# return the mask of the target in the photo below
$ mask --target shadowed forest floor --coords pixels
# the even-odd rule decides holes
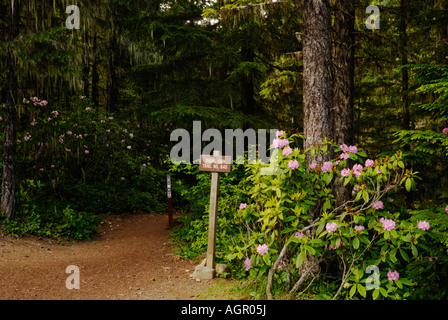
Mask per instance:
[[[200,299],[204,297],[222,299],[222,297],[211,297],[207,292],[219,279],[197,282],[188,276],[194,271],[195,263],[182,260],[174,254],[173,246],[170,242],[166,215],[132,214],[133,215],[106,216],[99,234],[89,241],[63,245],[33,237],[17,238],[0,234],[0,299],[111,299],[132,299],[173,300]],[[66,289],[66,279],[71,275],[65,271],[68,265],[76,265],[80,271],[80,289]]]

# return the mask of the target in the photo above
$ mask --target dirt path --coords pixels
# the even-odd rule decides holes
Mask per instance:
[[[197,282],[188,276],[193,272],[195,264],[181,260],[173,254],[173,246],[169,241],[169,233],[166,215],[133,214],[106,218],[100,234],[89,242],[61,245],[32,237],[17,239],[11,236],[0,235],[0,299],[142,299],[161,299],[166,300],[177,299],[193,299],[206,290],[215,280]],[[80,271],[80,289],[66,289],[66,279],[71,275],[65,272],[68,265],[76,265]]]

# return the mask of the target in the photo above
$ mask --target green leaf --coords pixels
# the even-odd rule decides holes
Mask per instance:
[[[352,297],[353,297],[356,292],[356,284],[353,284],[349,294],[351,298]]]
[[[314,255],[316,252],[314,248],[308,245],[304,245],[305,249],[311,254]]]
[[[396,280],[395,282],[397,286],[401,289],[403,288],[402,282],[400,280]]]
[[[410,259],[407,253],[402,249],[400,249],[400,253],[404,260],[408,262],[410,261]]]
[[[302,263],[306,260],[306,251],[302,251],[298,256],[296,262],[296,267],[299,268]]]
[[[368,190],[363,190],[362,195],[363,198],[366,203],[369,201],[369,195],[367,191]]]
[[[417,250],[416,246],[412,245],[411,248],[413,256],[416,257],[418,256],[418,248]]]
[[[352,242],[353,247],[354,249],[358,249],[359,247],[360,242],[358,237],[355,237]]]
[[[372,296],[375,301],[378,297],[380,292],[380,291],[379,289],[375,289],[373,292]]]
[[[402,284],[410,286],[414,286],[414,283],[410,280],[406,278],[400,278],[400,280]]]
[[[408,192],[411,191],[412,185],[412,180],[409,178],[407,178],[405,183],[405,187]]]
[[[366,296],[366,288],[361,284],[357,284],[357,288],[359,293],[365,298]]]
[[[379,289],[381,294],[385,297],[389,296],[388,295],[387,291],[383,287],[379,287],[381,288]]]

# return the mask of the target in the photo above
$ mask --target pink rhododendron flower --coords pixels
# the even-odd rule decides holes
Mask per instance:
[[[448,213],[448,204],[445,208],[445,212]]]
[[[448,128],[444,128],[442,131],[443,134],[448,134]]]
[[[336,222],[331,222],[333,223],[326,223],[326,226],[325,227],[327,232],[333,232],[337,230],[337,226]]]
[[[360,164],[354,164],[353,167],[353,171],[356,172],[362,172],[363,170],[363,166]]]
[[[346,152],[345,152],[340,155],[340,159],[345,159],[345,160],[350,158],[350,155]]]
[[[355,146],[349,146],[348,148],[348,152],[355,153],[359,152],[358,151],[357,147]]]
[[[246,258],[244,263],[245,265],[245,270],[247,271],[252,268],[251,262],[249,258]]]
[[[379,209],[383,209],[383,202],[381,201],[377,201],[373,203],[372,206],[373,208],[378,210]]]
[[[341,176],[345,177],[349,177],[350,175],[350,170],[346,168],[342,170],[341,171]]]
[[[85,150],[85,154],[89,154],[89,150]]]
[[[314,162],[309,165],[309,169],[315,169],[318,165],[318,164]]]
[[[239,209],[242,210],[246,208],[247,207],[247,203],[242,203],[239,205]]]
[[[418,229],[425,231],[429,230],[430,228],[430,226],[428,222],[424,221],[420,221],[417,225]]]
[[[328,162],[324,162],[324,164],[322,166],[321,171],[323,172],[327,172],[333,168],[333,163],[329,161]]]
[[[123,177],[121,177],[121,180],[124,181],[126,179]]]
[[[66,134],[68,135],[72,135],[72,131],[67,131]]]
[[[386,231],[390,231],[394,229],[395,229],[396,225],[395,221],[394,221],[390,219],[385,218],[381,218],[380,221],[383,225],[383,229]]]
[[[268,246],[265,244],[261,245],[258,245],[257,249],[256,249],[259,254],[262,255],[267,254],[269,249],[268,250]]]
[[[345,246],[345,243],[342,241],[341,240],[339,247],[335,248],[330,244],[329,245],[329,250],[335,250],[337,249]]]
[[[374,161],[370,159],[367,159],[365,162],[365,167],[373,167],[374,165]]]
[[[284,135],[284,131],[282,130],[280,130],[276,132],[276,136],[277,138]]]
[[[296,170],[299,166],[299,164],[297,160],[293,160],[289,161],[288,167],[293,170]]]
[[[376,173],[378,174],[382,174],[383,173],[381,169],[377,169]]]
[[[365,227],[361,225],[357,225],[353,228],[358,231],[358,232],[365,229]]]
[[[389,270],[387,274],[387,279],[390,281],[394,281],[399,280],[399,274],[396,270],[394,271]]]
[[[301,232],[296,232],[294,235],[295,238],[300,238],[301,240],[304,234]]]
[[[288,156],[288,155],[292,154],[293,150],[288,146],[289,147],[284,148],[282,152],[282,153],[284,156]]]

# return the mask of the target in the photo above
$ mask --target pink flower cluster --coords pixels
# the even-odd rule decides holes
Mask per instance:
[[[365,162],[365,167],[373,167],[374,165],[374,161],[370,159],[367,159]]]
[[[45,106],[49,103],[48,102],[47,100],[41,100],[37,97],[30,97],[30,98],[28,101],[25,97],[23,100],[23,103],[28,104],[31,102],[35,105],[33,106]]]
[[[379,209],[383,209],[383,202],[381,201],[377,201],[373,203],[372,206],[373,208],[377,210]]]
[[[269,249],[267,245],[265,244],[261,245],[258,245],[257,249],[256,249],[258,253],[258,254],[262,255],[267,254]]]
[[[430,226],[428,222],[424,221],[420,221],[419,223],[418,221],[417,228],[421,230],[426,231],[430,229]]]
[[[360,164],[354,164],[352,170],[353,170],[353,174],[357,177],[359,177],[361,174],[363,170],[363,166]]]
[[[387,274],[387,279],[390,281],[394,281],[399,280],[399,273],[395,270],[393,271],[389,270]]]
[[[444,128],[442,131],[443,134],[448,134],[448,128]]]
[[[327,232],[333,232],[337,230],[337,226],[336,222],[331,222],[333,223],[326,223],[326,226],[325,227]]]
[[[342,241],[341,241],[339,246],[337,248],[333,247],[330,243],[328,249],[331,250],[335,250],[337,249],[345,246],[345,243]]]
[[[242,203],[239,205],[239,209],[241,210],[243,210],[247,207],[247,203]]]
[[[244,263],[245,265],[245,270],[247,271],[252,268],[251,262],[249,258],[246,258]]]
[[[274,148],[282,148],[289,145],[289,141],[290,140],[277,138],[273,140],[273,144]]]
[[[324,163],[321,168],[322,173],[323,172],[327,172],[333,168],[333,163],[329,161],[328,162],[324,162]]]
[[[390,231],[394,229],[395,229],[396,225],[395,221],[394,221],[390,219],[385,218],[381,218],[380,221],[383,225],[383,229],[386,231]]]
[[[361,225],[358,225],[353,228],[358,231],[358,232],[365,229],[365,227]]]
[[[344,153],[347,152],[353,153],[357,153],[358,151],[356,146],[348,146],[345,144],[343,144],[339,146]]]
[[[293,169],[291,170],[296,170],[299,166],[299,164],[297,160],[291,160],[290,162],[289,160],[288,168]]]

